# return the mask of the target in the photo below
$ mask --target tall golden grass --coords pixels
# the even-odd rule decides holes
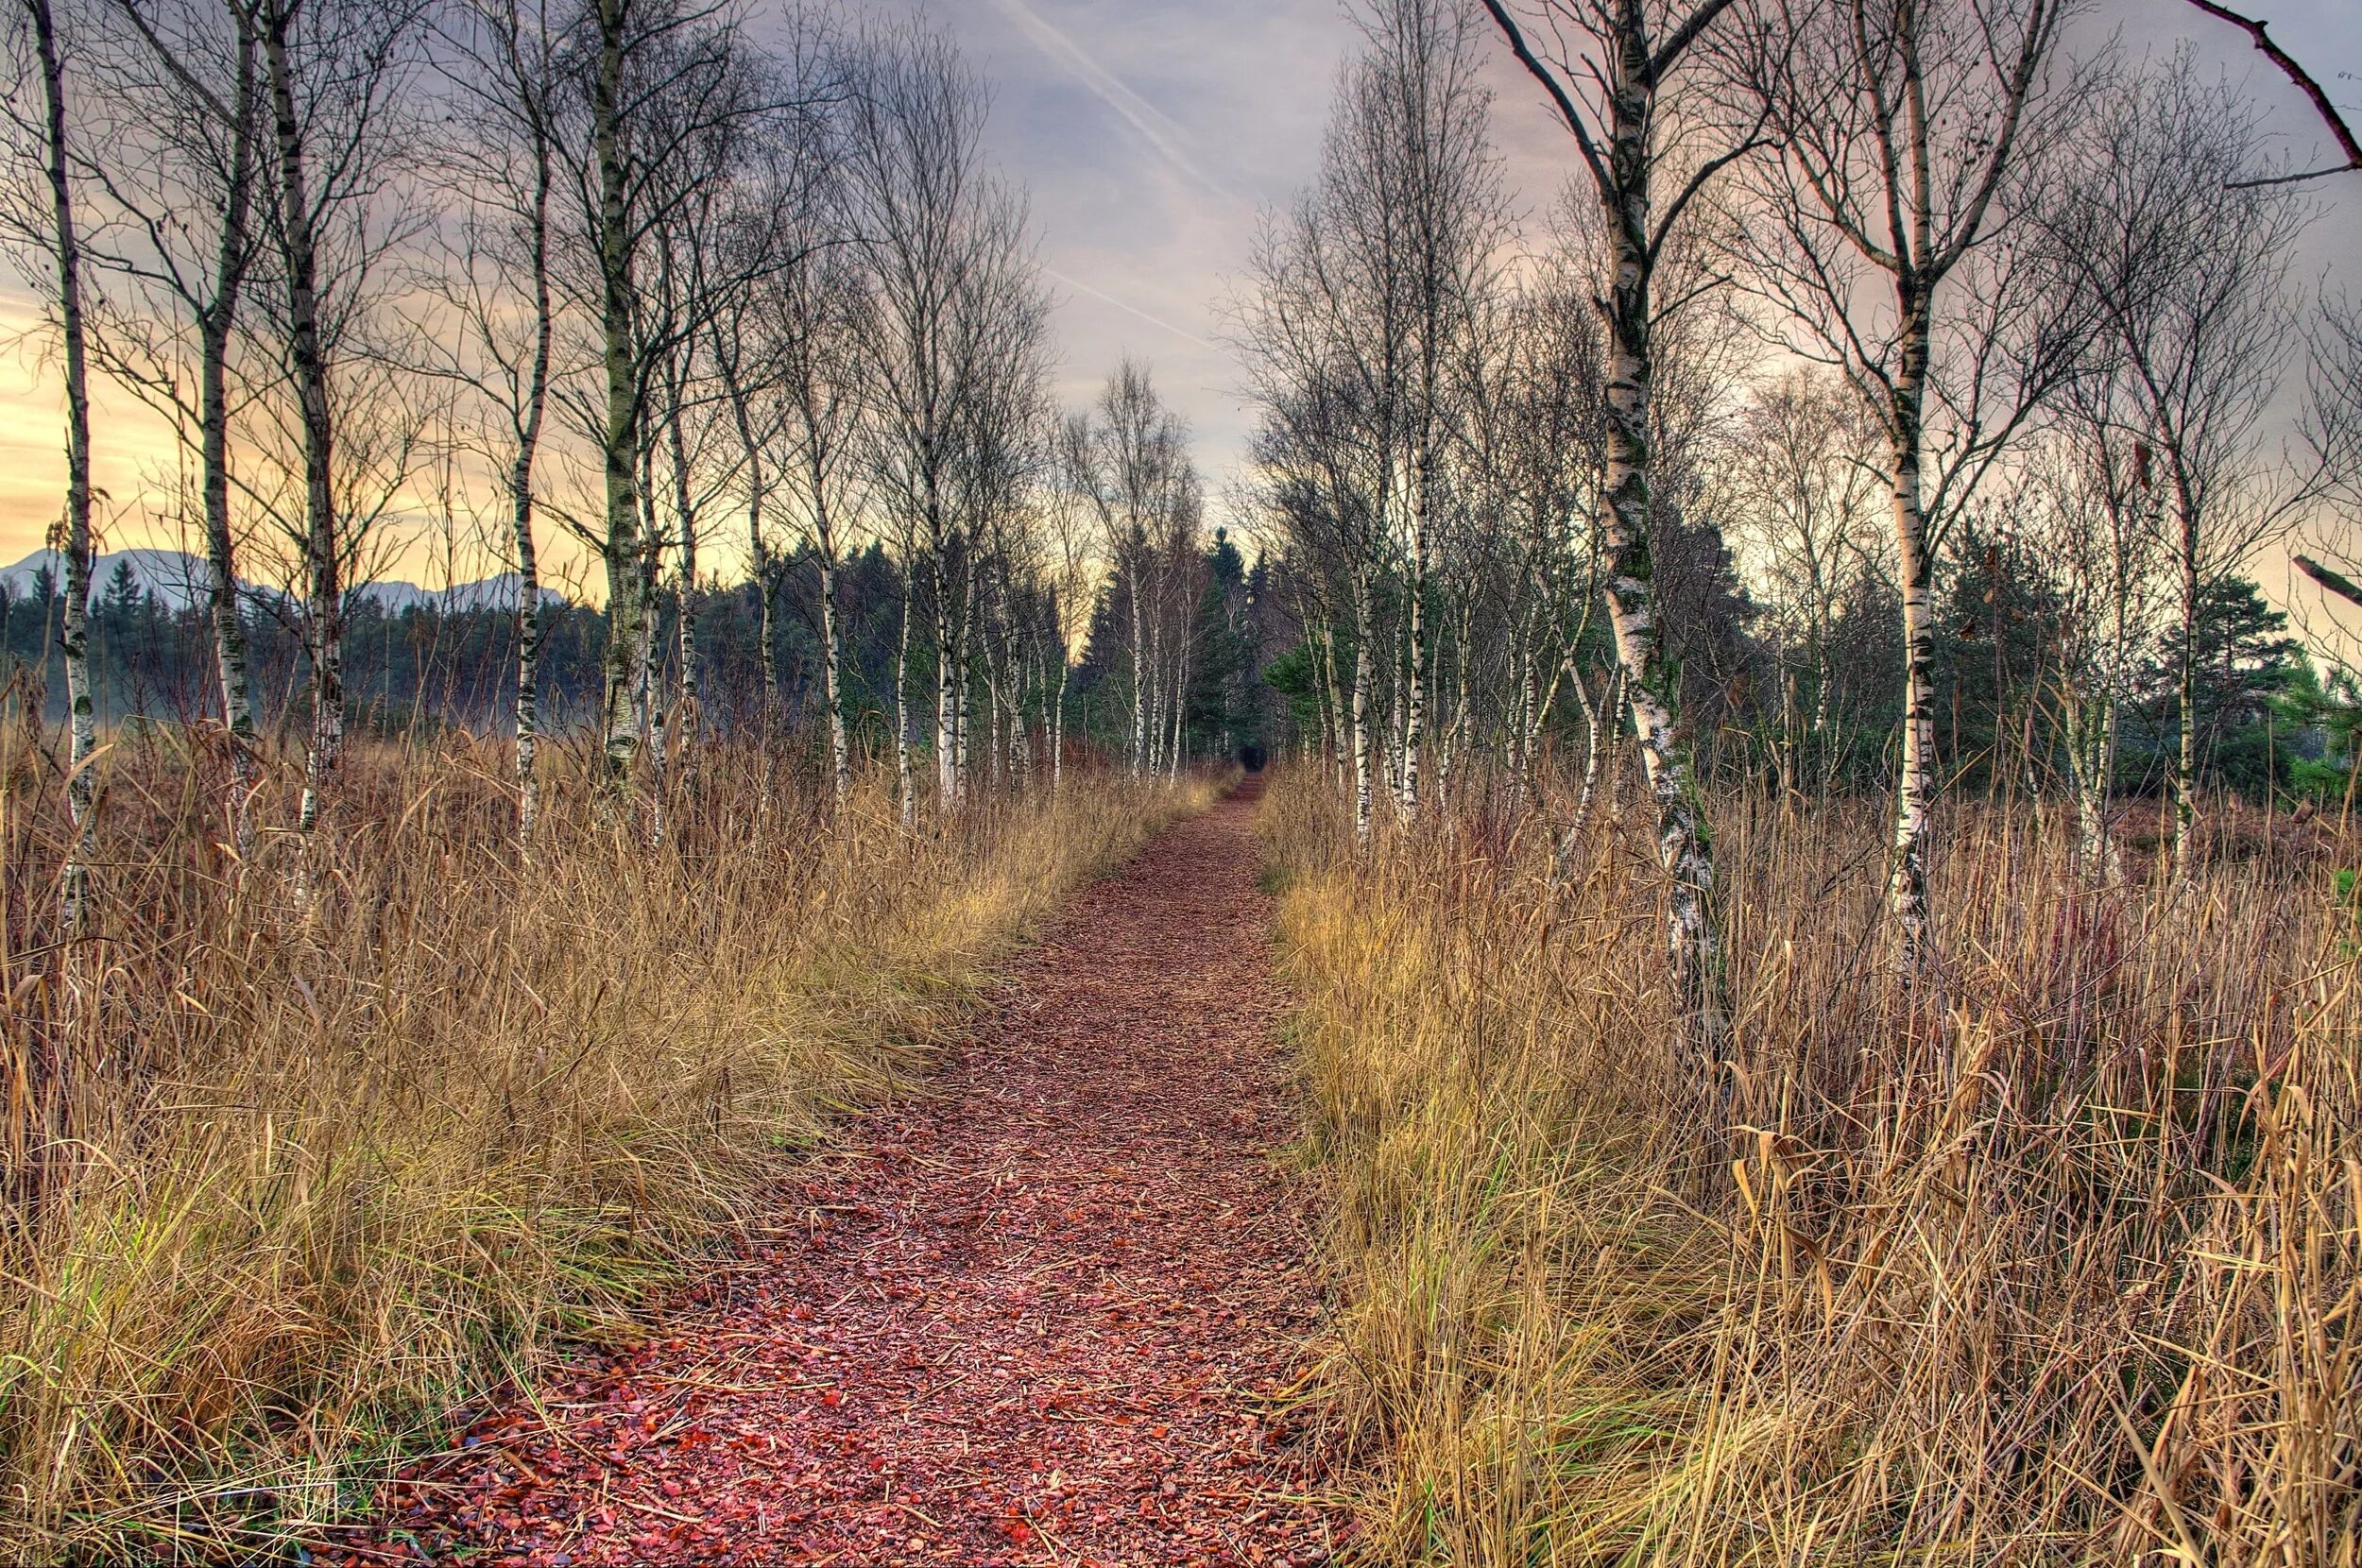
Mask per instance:
[[[779,756],[710,745],[651,849],[644,820],[610,821],[574,771],[552,781],[534,857],[516,854],[500,750],[466,741],[357,750],[302,906],[290,902],[296,850],[269,844],[235,893],[211,792],[222,770],[170,730],[121,736],[109,758],[92,936],[60,949],[51,914],[61,834],[53,761],[40,737],[14,726],[0,737],[7,931],[0,962],[7,1197],[0,1233],[0,1556],[30,1560],[247,1558],[363,1504],[373,1464],[436,1439],[442,1411],[530,1367],[556,1337],[608,1332],[721,1228],[759,1208],[766,1178],[842,1109],[892,1090],[981,992],[990,960],[1072,885],[1121,858],[1180,797],[1070,774],[1066,790],[983,802],[939,831],[903,833],[886,798],[865,793],[840,818]],[[259,819],[291,821],[290,801],[270,799]]]
[[[1913,997],[1893,979],[1879,921],[1884,819],[1874,801],[1803,812],[1739,796],[1716,803],[1736,1010],[1737,1071],[1728,1143],[1703,1150],[1689,1087],[1669,1081],[1657,874],[1642,822],[1601,824],[1555,894],[1539,831],[1481,808],[1355,854],[1343,802],[1302,775],[1271,793],[1264,824],[1281,869],[1284,961],[1307,1000],[1301,1037],[1320,1150],[1334,1168],[1342,1304],[1326,1389],[1361,1449],[1374,1561],[1468,1564],[2355,1563],[2362,1521],[2362,1262],[2355,912],[2334,878],[2362,848],[2314,827],[2234,833],[2192,886],[2086,890],[2073,875],[2062,827],[2025,809],[1953,808],[1936,883],[1945,964],[1940,984]]]

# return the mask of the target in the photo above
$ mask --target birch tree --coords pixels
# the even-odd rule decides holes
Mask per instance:
[[[1481,33],[1459,0],[1377,0],[1357,14],[1366,46],[1341,77],[1316,181],[1292,207],[1268,219],[1256,264],[1258,292],[1242,321],[1267,407],[1282,409],[1316,378],[1327,383],[1328,412],[1356,416],[1351,469],[1365,494],[1356,507],[1376,528],[1351,571],[1357,624],[1356,707],[1367,730],[1382,684],[1390,693],[1386,772],[1397,811],[1407,820],[1419,814],[1434,636],[1429,600],[1459,364],[1508,226],[1488,126],[1490,99],[1480,79]],[[1399,636],[1381,664],[1372,635],[1383,579],[1398,578]]]
[[[69,940],[82,934],[94,804],[96,738],[88,637],[93,503],[88,353],[84,304],[84,259],[77,199],[66,76],[66,47],[50,0],[21,0],[33,48],[33,65],[39,80],[38,128],[22,126],[23,111],[9,105],[31,143],[44,186],[45,212],[9,213],[18,239],[45,264],[64,381],[66,486],[62,515],[51,534],[62,564],[61,649],[67,690],[69,744],[65,787],[70,836],[60,880],[60,926]]]
[[[833,798],[841,809],[849,795],[852,779],[851,743],[847,718],[843,614],[838,602],[838,576],[858,515],[857,469],[868,388],[863,358],[873,320],[859,257],[850,249],[824,240],[813,242],[759,298],[775,332],[778,472],[800,518],[800,536],[816,566],[815,609],[820,643]],[[767,604],[761,620],[769,682],[769,586],[757,578]],[[757,469],[748,476],[749,498],[759,498],[767,488]],[[750,462],[763,462],[764,443],[750,441]],[[750,500],[750,520],[759,518],[759,500]]]
[[[1730,9],[1730,0],[1549,0],[1526,9],[1506,0],[1484,0],[1486,10],[1570,136],[1600,217],[1600,253],[1593,264],[1606,336],[1605,374],[1599,391],[1605,440],[1602,590],[1629,710],[1656,808],[1658,856],[1669,880],[1666,940],[1678,1007],[1672,1055],[1685,1077],[1701,1085],[1718,1081],[1729,1040],[1727,977],[1714,895],[1714,860],[1688,735],[1680,724],[1678,679],[1662,657],[1651,539],[1652,331],[1666,303],[1654,298],[1655,270],[1701,191],[1751,145],[1752,129],[1722,125],[1684,91],[1700,41]],[[1528,29],[1556,54],[1546,60]]]
[[[629,791],[661,696],[648,672],[660,657],[656,626],[664,537],[654,525],[653,460],[665,433],[659,395],[662,377],[703,340],[718,297],[710,290],[664,288],[660,251],[667,231],[677,239],[685,213],[732,180],[748,134],[794,91],[759,72],[736,12],[726,7],[668,0],[590,0],[580,25],[563,150],[572,228],[589,263],[573,286],[584,314],[597,323],[598,391],[574,411],[598,452],[602,473],[600,520],[579,530],[601,555],[606,579],[608,636],[602,685],[603,784],[614,795]]]
[[[454,344],[435,321],[419,333],[422,348],[440,351],[429,368],[463,383],[497,422],[498,436],[482,449],[505,478],[509,554],[516,572],[515,776],[519,843],[530,845],[539,813],[538,755],[543,601],[537,534],[539,468],[556,360],[556,216],[561,107],[560,26],[541,0],[470,0],[443,14],[443,75],[467,112],[462,130],[439,139],[436,160],[459,210],[436,281],[455,321]]]
[[[2120,418],[2108,402],[2106,382],[2082,384],[2030,463],[2024,483],[2035,515],[2035,536],[2057,593],[2059,699],[2076,802],[2078,861],[2086,878],[2099,886],[2114,883],[2122,872],[2110,823],[2122,717],[2153,654],[2165,535],[2158,520],[2165,496],[2158,463],[2138,421]]]
[[[1758,14],[1741,77],[1772,131],[1772,152],[1750,166],[1751,220],[1733,227],[1751,286],[1785,319],[1780,347],[1842,370],[1885,436],[1905,652],[1903,733],[1888,892],[1902,970],[1917,975],[1932,962],[1927,856],[1938,775],[1934,664],[1936,564],[1949,521],[2072,360],[2075,334],[2038,247],[2023,242],[2044,165],[2065,126],[2052,70],[2064,0],[1769,0]]]
[[[1780,768],[1785,789],[1797,789],[1795,756],[1811,747],[1826,790],[1838,753],[1833,730],[1844,718],[1834,710],[1836,638],[1849,595],[1876,567],[1880,467],[1877,436],[1851,388],[1823,373],[1797,367],[1758,390],[1740,413],[1730,449],[1716,476],[1717,503],[1734,519],[1755,564],[1755,579],[1772,606],[1782,659]],[[1797,701],[1799,666],[1809,690],[1809,701]]]
[[[255,849],[251,815],[258,746],[245,614],[239,596],[239,533],[232,512],[231,429],[241,397],[232,366],[252,271],[267,235],[257,211],[265,157],[263,77],[258,13],[248,0],[115,0],[91,13],[94,28],[104,24],[109,94],[84,111],[104,133],[106,156],[89,182],[110,213],[91,256],[97,277],[90,350],[110,379],[164,416],[197,467],[197,506],[206,567],[206,601],[231,775],[225,813],[239,867],[251,863]]]
[[[916,812],[910,689],[913,622],[922,607],[931,614],[935,674],[933,735],[936,800],[947,810],[960,803],[961,704],[966,690],[967,577],[973,540],[957,494],[962,456],[973,435],[971,398],[984,395],[994,370],[995,333],[1040,312],[1022,204],[984,167],[982,137],[985,105],[981,85],[945,40],[923,31],[873,33],[856,43],[847,80],[843,173],[850,230],[865,258],[872,315],[867,464],[871,489],[900,544],[903,581],[897,660],[898,770],[904,820]],[[1039,332],[1028,331],[1028,350],[1039,351]]]
[[[405,480],[418,432],[385,396],[385,378],[340,418],[334,394],[340,357],[363,327],[379,260],[404,237],[408,220],[384,202],[392,150],[411,82],[418,5],[379,0],[256,0],[272,151],[267,211],[279,297],[268,322],[278,361],[272,372],[293,406],[286,419],[296,492],[273,507],[299,550],[302,638],[310,670],[310,718],[298,827],[309,842],[340,766],[344,737],[343,650],[346,588],[373,522]],[[375,483],[374,505],[352,493],[369,469]],[[354,442],[356,418],[375,425],[367,443]],[[355,354],[356,367],[377,363]]]
[[[1558,825],[1562,860],[1583,825],[1613,721],[1613,706],[1593,701],[1590,673],[1577,665],[1597,603],[1605,435],[1599,397],[1604,345],[1583,271],[1562,256],[1541,257],[1531,278],[1499,306],[1495,329],[1473,345],[1458,430],[1472,479],[1505,546],[1505,671],[1514,709],[1509,737],[1510,766],[1532,807],[1544,807],[1542,740],[1562,692],[1569,690],[1586,717],[1586,757],[1581,799],[1569,819]]]
[[[1179,654],[1171,633],[1171,560],[1172,537],[1189,526],[1180,520],[1196,506],[1198,483],[1189,456],[1187,429],[1178,416],[1164,403],[1146,366],[1126,357],[1111,373],[1092,409],[1070,419],[1062,428],[1059,456],[1064,485],[1089,508],[1116,571],[1112,590],[1125,623],[1131,717],[1130,770],[1137,778],[1155,769],[1161,758],[1162,693],[1170,690],[1173,674],[1168,661]]]
[[[2308,214],[2299,195],[2272,176],[2258,113],[2225,87],[2205,85],[2185,52],[2114,84],[2098,100],[2091,131],[2080,143],[2050,220],[2053,244],[2097,324],[2084,423],[2102,423],[2150,454],[2139,460],[2158,503],[2147,512],[2165,530],[2178,622],[2175,687],[2180,733],[2173,771],[2176,871],[2187,874],[2200,820],[2198,624],[2210,592],[2290,525],[2316,493],[2324,472],[2282,452],[2270,417],[2278,367],[2299,345],[2297,303],[2286,283],[2292,246]]]

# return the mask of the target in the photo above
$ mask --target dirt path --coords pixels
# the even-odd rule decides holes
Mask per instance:
[[[397,1489],[375,1550],[409,1560],[580,1564],[640,1563],[1296,1564],[1328,1560],[1332,1525],[1302,1497],[1308,1457],[1269,1420],[1262,1398],[1285,1383],[1316,1305],[1305,1265],[1306,1195],[1266,1155],[1293,1133],[1271,1032],[1281,1003],[1267,971],[1268,904],[1257,891],[1249,801],[1236,798],[1165,833],[1122,875],[1087,890],[1015,972],[1008,994],[929,1090],[855,1129],[856,1142],[782,1196],[776,1230],[678,1306],[645,1348],[562,1366],[536,1393],[549,1423],[524,1406],[477,1425],[470,1452]]]

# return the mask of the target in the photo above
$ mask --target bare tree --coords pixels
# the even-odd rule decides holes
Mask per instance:
[[[1419,812],[1435,637],[1429,604],[1459,371],[1508,226],[1488,122],[1477,25],[1458,0],[1374,0],[1358,15],[1367,46],[1342,75],[1316,182],[1292,209],[1270,219],[1258,262],[1257,294],[1242,321],[1265,404],[1277,423],[1316,381],[1328,415],[1352,414],[1353,431],[1330,418],[1331,434],[1350,444],[1329,474],[1361,488],[1354,511],[1372,524],[1350,571],[1355,586],[1359,790],[1366,793],[1379,684],[1391,690],[1386,772],[1398,812],[1410,819]],[[1381,667],[1375,633],[1381,580],[1400,573],[1398,636]]]
[[[304,782],[298,825],[306,852],[294,887],[300,902],[319,887],[311,850],[340,764],[345,720],[342,667],[347,592],[379,564],[382,524],[409,479],[427,416],[374,334],[390,279],[387,260],[417,232],[420,214],[391,196],[403,124],[411,110],[419,5],[258,0],[251,14],[271,155],[257,184],[274,289],[258,292],[243,330],[253,349],[238,366],[255,421],[244,442],[255,459],[232,479],[284,543],[286,576],[310,676]]]
[[[1877,436],[1851,388],[1823,374],[1798,366],[1757,391],[1741,412],[1731,436],[1733,445],[1715,474],[1716,504],[1733,520],[1756,566],[1755,578],[1772,605],[1782,661],[1780,770],[1787,790],[1800,789],[1796,756],[1810,747],[1825,790],[1840,752],[1834,743],[1835,638],[1849,594],[1863,582],[1867,565],[1879,556],[1877,503],[1883,488]],[[1809,703],[1798,702],[1799,673],[1808,681]]]
[[[799,263],[782,274],[767,306],[779,326],[778,361],[785,460],[781,466],[802,514],[802,534],[817,566],[816,594],[833,795],[841,808],[851,792],[852,759],[846,708],[844,628],[837,578],[859,514],[856,460],[869,383],[864,375],[863,355],[872,330],[870,304],[857,253],[824,240],[810,247]]]
[[[871,490],[900,544],[903,588],[897,661],[898,769],[904,819],[916,812],[909,680],[912,633],[923,575],[935,656],[933,746],[938,803],[949,810],[959,804],[968,609],[966,598],[975,520],[961,509],[960,465],[975,435],[976,404],[1018,357],[1040,353],[1042,305],[1033,274],[1023,206],[984,170],[981,137],[985,105],[981,86],[942,38],[916,31],[870,34],[852,51],[844,168],[849,229],[866,259],[872,314],[867,453]]]
[[[1730,0],[1539,0],[1521,22],[1510,0],[1484,0],[1487,10],[1569,133],[1600,212],[1602,250],[1593,268],[1608,341],[1600,400],[1605,426],[1603,590],[1628,706],[1656,805],[1658,853],[1670,880],[1667,946],[1679,1005],[1673,1053],[1684,1075],[1702,1084],[1718,1080],[1728,1039],[1727,976],[1714,899],[1715,866],[1689,740],[1680,722],[1677,678],[1661,656],[1652,543],[1652,329],[1669,302],[1653,297],[1658,265],[1701,190],[1751,145],[1752,129],[1726,126],[1684,91],[1694,49],[1730,7]],[[1557,52],[1546,60],[1528,37],[1532,29]]]
[[[360,245],[369,245],[368,205],[382,189],[385,132],[405,86],[404,55],[418,9],[359,0],[259,0],[259,28],[277,165],[270,212],[284,303],[285,374],[297,406],[300,432],[304,633],[311,667],[312,715],[299,826],[307,836],[315,829],[341,755],[344,726],[342,670],[346,554],[352,541],[341,527],[334,462],[335,419],[331,398],[333,330],[324,329],[320,267],[324,225],[349,213],[361,228]]]
[[[515,773],[520,843],[530,845],[539,807],[536,752],[540,730],[540,644],[544,605],[537,535],[538,473],[556,363],[555,230],[562,63],[559,25],[543,0],[469,0],[442,13],[443,74],[468,112],[437,145],[436,162],[458,209],[433,281],[457,318],[456,343],[446,346],[437,322],[419,334],[423,347],[441,349],[430,368],[463,382],[499,420],[500,436],[484,451],[505,478],[510,558],[516,565]]]
[[[64,378],[67,485],[62,516],[51,534],[62,561],[63,606],[60,642],[68,696],[69,753],[65,793],[72,836],[61,871],[59,896],[61,928],[70,939],[81,932],[88,885],[96,743],[88,638],[93,506],[89,384],[84,306],[83,256],[73,176],[75,154],[69,136],[65,52],[50,0],[21,0],[31,33],[40,89],[38,129],[32,136],[47,198],[45,213],[9,213],[9,227],[48,270]]]
[[[1936,789],[1935,570],[1947,524],[2072,360],[2073,337],[2022,217],[2033,206],[2034,178],[2063,127],[2051,65],[2064,11],[2062,0],[1770,0],[1757,11],[1741,75],[1775,134],[1771,154],[1752,164],[1752,219],[1732,227],[1752,286],[1787,319],[1782,347],[1843,370],[1886,436],[1905,653],[1904,728],[1889,894],[1904,971],[1919,973],[1931,960],[1926,854]]]
[[[2187,52],[2127,77],[2097,97],[2092,131],[2082,139],[2050,222],[2054,243],[2097,326],[2088,386],[2078,395],[2086,425],[2100,424],[2138,449],[2142,479],[2153,484],[2176,586],[2179,745],[2174,775],[2177,870],[2188,871],[2199,816],[2198,633],[2199,613],[2215,587],[2292,522],[2319,488],[2322,469],[2288,461],[2269,435],[2276,367],[2298,344],[2298,310],[2286,283],[2290,248],[2308,213],[2285,183],[2256,179],[2268,171],[2258,113],[2225,87],[2202,84]]]
[[[659,395],[667,370],[681,375],[725,296],[715,289],[682,286],[681,224],[693,208],[727,196],[754,128],[779,109],[783,86],[762,71],[733,9],[689,0],[591,0],[582,20],[561,153],[575,211],[572,222],[589,264],[568,285],[586,315],[597,322],[598,393],[573,409],[601,457],[601,518],[576,529],[602,555],[608,596],[602,707],[603,782],[611,793],[629,790],[647,732],[660,735],[657,616],[664,537],[655,522],[653,458],[666,433]]]
[[[772,263],[741,271],[752,280],[714,319],[713,356],[744,456],[739,486],[746,501],[750,564],[758,598],[758,636],[765,724],[771,723],[779,704],[772,614],[779,576],[765,526],[770,499],[780,488],[801,515],[803,539],[818,565],[817,603],[834,798],[841,808],[850,792],[851,754],[845,711],[843,633],[836,578],[859,506],[851,490],[866,392],[862,360],[869,326],[865,281],[857,251],[844,236],[824,170],[833,155],[826,127],[814,120],[776,158],[762,186],[776,224],[745,244],[772,250]]]
[[[226,813],[240,866],[254,857],[251,812],[257,741],[245,619],[240,600],[230,440],[238,397],[232,363],[249,276],[266,237],[255,211],[263,166],[263,81],[258,14],[248,0],[116,0],[91,16],[94,26],[106,22],[108,93],[101,106],[84,106],[107,150],[87,181],[111,213],[102,239],[89,253],[99,277],[91,349],[111,379],[163,413],[198,462],[198,504],[207,567],[207,600],[231,776]]]
[[[1157,394],[1147,367],[1127,358],[1111,374],[1092,410],[1070,418],[1061,428],[1058,454],[1064,489],[1087,506],[1116,570],[1112,590],[1126,623],[1131,705],[1131,770],[1136,777],[1155,771],[1162,759],[1165,696],[1178,677],[1175,662],[1186,657],[1173,634],[1172,565],[1173,538],[1193,530],[1199,486],[1189,456],[1187,429]],[[1084,553],[1079,545],[1070,551],[1078,560]]]
[[[2110,821],[2122,710],[2133,696],[2155,645],[2166,534],[2158,521],[2165,496],[2154,453],[2137,420],[2126,421],[2110,407],[2108,383],[2096,379],[2075,387],[2047,438],[2030,459],[2022,487],[2034,514],[2034,537],[2057,598],[2059,700],[2076,796],[2079,860],[2087,878],[2105,886],[2121,874]]]
[[[1542,741],[1560,694],[1570,687],[1588,722],[1584,791],[1574,813],[1559,827],[1561,848],[1569,852],[1586,813],[1613,717],[1594,701],[1577,659],[1598,601],[1605,434],[1599,397],[1605,344],[1583,270],[1561,255],[1540,261],[1532,278],[1491,314],[1491,326],[1472,346],[1457,428],[1478,526],[1503,553],[1489,570],[1503,580],[1504,676],[1512,695],[1508,740],[1510,765],[1532,807],[1544,807]]]

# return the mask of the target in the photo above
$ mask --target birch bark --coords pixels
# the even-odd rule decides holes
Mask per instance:
[[[326,366],[318,320],[317,242],[301,123],[297,111],[288,38],[297,15],[286,0],[263,0],[263,48],[268,81],[279,167],[279,230],[289,313],[289,345],[301,429],[305,520],[304,548],[306,639],[312,663],[312,715],[299,827],[307,836],[315,831],[340,758],[344,733],[342,562],[333,487],[332,421]]]
[[[28,0],[43,92],[45,148],[66,397],[67,492],[61,532],[64,598],[61,644],[68,697],[70,741],[65,793],[72,836],[59,884],[60,926],[69,940],[81,934],[86,910],[95,789],[93,762],[96,747],[88,636],[92,499],[90,406],[81,279],[82,259],[72,192],[64,68],[50,0]]]

